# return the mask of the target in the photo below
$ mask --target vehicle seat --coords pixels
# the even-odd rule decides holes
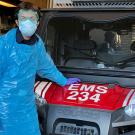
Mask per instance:
[[[94,61],[94,56],[96,53],[96,48],[97,46],[95,41],[91,40],[75,40],[72,45],[72,46],[70,45],[71,46],[66,45],[68,46],[65,46],[65,50],[67,55],[65,63],[65,66],[76,67],[95,67],[96,65],[96,63]]]

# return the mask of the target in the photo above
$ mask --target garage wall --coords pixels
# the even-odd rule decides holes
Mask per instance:
[[[33,3],[41,8],[51,8],[53,5],[53,0],[21,0],[23,1],[27,1]]]

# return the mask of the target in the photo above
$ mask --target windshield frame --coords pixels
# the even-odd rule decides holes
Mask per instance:
[[[67,69],[67,71],[67,72],[75,72],[75,70],[78,70],[81,74],[85,72],[82,71],[86,70],[86,74],[88,74],[88,71],[93,74],[97,74],[102,76],[102,74],[105,75],[113,76],[118,77],[118,76],[121,77],[125,77],[130,78],[128,77],[135,78],[135,72],[127,70],[122,71],[120,70],[114,70],[98,69],[85,69],[87,68],[82,69],[78,69],[73,67],[72,69],[70,66],[70,71],[68,69],[69,69],[68,67],[64,67],[59,65],[57,65],[57,61],[55,61],[55,58],[57,54],[56,51],[52,56],[54,61],[57,66],[57,67],[61,69],[60,70],[64,69],[63,70]],[[78,11],[70,12],[62,12],[64,11],[59,12],[51,11],[53,12],[48,11],[50,12],[47,11],[46,13],[45,11],[41,21],[42,22],[38,32],[41,36],[44,41],[47,41],[47,36],[48,32],[49,32],[47,27],[48,27],[50,21],[55,18],[64,17],[76,17],[75,15],[77,12]],[[124,19],[126,16],[126,18],[130,17],[135,17],[135,11],[123,11],[125,12],[119,11],[109,11],[108,14],[110,13],[119,14],[117,13],[123,14]],[[86,13],[90,15],[91,14],[95,13],[95,14],[100,12],[98,11],[99,12],[95,11],[91,11],[93,12],[88,11],[86,12],[85,10],[84,14]],[[118,19],[116,20],[118,20],[122,17],[120,16],[116,18]],[[103,14],[106,12],[103,11],[99,13]],[[82,17],[78,18],[81,19],[82,19]],[[108,20],[103,20],[106,21]],[[94,70],[95,72],[92,71]],[[128,13],[128,17],[127,15]],[[110,21],[109,19],[108,21]],[[73,14],[74,13],[74,16]],[[133,15],[134,13],[134,16]],[[97,72],[98,71],[100,72]],[[78,72],[77,73],[78,75]]]

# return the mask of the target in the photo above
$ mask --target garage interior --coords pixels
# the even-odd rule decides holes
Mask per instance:
[[[22,2],[30,2],[42,9],[42,18],[39,27],[39,34],[45,44],[45,48],[52,58],[59,71],[68,79],[74,77],[79,78],[82,82],[61,86],[54,82],[48,79],[37,76],[36,75],[35,84],[33,88],[35,93],[39,124],[42,135],[135,135],[135,58],[135,0],[82,0],[83,2],[78,4],[81,0],[0,0],[0,37],[11,29],[16,27],[14,16],[18,4]],[[103,1],[103,6],[107,7],[107,5],[114,7],[110,10],[104,10],[101,6]],[[65,7],[69,8],[74,6],[78,7],[74,10],[67,10],[59,9]],[[96,9],[87,11],[86,6],[94,7]],[[4,135],[1,132],[1,116],[0,119],[0,135]],[[118,9],[118,5],[122,7],[123,9]],[[26,59],[22,55],[21,59]],[[81,6],[85,8],[80,10]],[[67,2],[73,2],[72,4]],[[0,97],[0,103],[1,101],[1,95]],[[43,59],[40,64],[43,62]],[[12,60],[11,63],[13,65]],[[18,134],[10,134],[14,135]]]
[[[30,2],[42,9],[43,8],[51,8],[53,3],[53,0],[0,0],[0,35],[5,33],[6,32],[11,28],[15,27],[14,18],[14,16],[15,10],[18,4],[23,1]]]

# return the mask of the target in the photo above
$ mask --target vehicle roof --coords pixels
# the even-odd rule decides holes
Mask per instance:
[[[69,12],[76,11],[80,11],[78,12],[85,11],[87,12],[92,11],[135,11],[135,7],[134,9],[132,8],[121,8],[117,9],[119,8],[115,9],[112,8],[108,9],[104,9],[98,8],[94,9],[88,8],[69,8],[71,9],[67,8],[52,8],[48,9],[41,9],[41,12],[45,12],[56,11],[64,11],[68,12],[71,11]]]
[[[42,11],[83,11],[100,10],[135,10],[135,1],[133,0],[84,0],[86,1],[82,0],[69,0],[65,1],[61,0],[56,1],[58,0],[54,1],[53,5],[51,6],[54,8],[49,9],[45,10],[47,9],[42,9]]]

